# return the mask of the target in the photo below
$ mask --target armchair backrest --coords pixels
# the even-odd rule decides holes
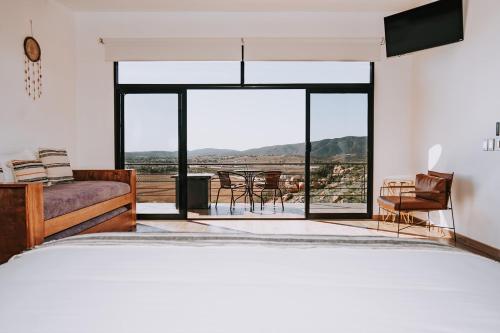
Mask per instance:
[[[265,181],[265,185],[264,185],[266,189],[279,189],[279,185],[280,179],[282,172],[280,171],[266,171],[262,174],[264,174]]]
[[[428,175],[445,179],[447,184],[447,189],[446,189],[450,194],[453,181],[454,173],[443,173],[429,170],[428,173]]]
[[[438,177],[421,174],[416,175],[415,185],[416,197],[422,199],[435,201],[440,203],[442,208],[446,210],[448,201],[447,186],[446,179]]]
[[[219,171],[217,172],[219,179],[221,188],[231,188],[232,183],[231,180],[230,176],[230,172],[226,171]]]
[[[451,195],[452,183],[453,183],[454,173],[445,173],[428,170],[428,175],[441,178],[446,180],[446,190],[447,194],[446,199],[446,208],[448,205],[448,201]]]

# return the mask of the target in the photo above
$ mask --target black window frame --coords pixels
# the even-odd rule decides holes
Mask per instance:
[[[245,62],[241,61],[240,70],[241,84],[119,84],[118,78],[119,72],[119,63],[114,61],[114,80],[115,168],[120,169],[125,168],[124,123],[124,95],[131,94],[174,93],[179,95],[179,179],[180,183],[179,196],[179,214],[170,215],[156,214],[138,215],[142,219],[187,219],[187,136],[187,119],[188,115],[187,104],[187,90],[215,90],[248,89],[263,90],[296,89],[305,90],[306,94],[305,127],[305,141],[306,145],[305,160],[305,215],[299,220],[314,218],[343,219],[371,219],[373,215],[373,172],[374,150],[374,102],[375,68],[374,62],[370,62],[370,83],[336,83],[302,84],[298,83],[286,84],[245,84]],[[316,93],[329,93],[333,94],[352,93],[368,94],[368,116],[367,123],[368,127],[367,178],[367,213],[310,213],[310,111],[310,95]],[[244,50],[242,45],[242,55]]]

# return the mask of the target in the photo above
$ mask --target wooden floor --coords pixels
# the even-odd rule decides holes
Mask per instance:
[[[257,219],[239,220],[216,219],[210,220],[198,220],[195,219],[186,221],[148,221],[144,220],[138,221],[137,232],[205,232],[228,233],[273,234],[329,235],[385,236],[390,237],[397,236],[397,227],[394,223],[386,222],[382,222],[378,231],[377,228],[377,221],[369,220],[274,220]],[[420,226],[413,226],[400,233],[400,237],[411,238],[430,238],[447,242],[450,240],[450,236],[439,228],[434,227],[429,231],[428,227]]]
[[[381,222],[379,230],[377,230],[377,221],[373,220],[306,220],[266,219],[259,218],[255,219],[240,219],[236,220],[222,219],[190,219],[186,221],[164,220],[153,221],[149,220],[140,220],[137,224],[137,232],[145,233],[154,232],[182,232],[258,234],[263,234],[326,235],[359,236],[374,236],[397,237],[397,224],[390,222]],[[459,235],[457,244],[453,238],[453,234],[445,229],[433,226],[429,230],[428,226],[402,224],[401,227],[406,229],[401,231],[399,237],[406,238],[421,238],[430,239],[499,261],[499,257],[490,251],[485,251],[482,247],[473,246]]]

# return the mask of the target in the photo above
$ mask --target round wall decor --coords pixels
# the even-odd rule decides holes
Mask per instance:
[[[25,89],[29,96],[34,100],[41,97],[42,79],[41,49],[39,44],[34,37],[29,36],[24,39],[23,45],[25,56],[25,66],[24,70],[25,78]]]
[[[24,48],[25,54],[28,58],[30,61],[35,62],[39,61],[41,56],[41,50],[38,42],[33,37],[29,36],[24,39]]]

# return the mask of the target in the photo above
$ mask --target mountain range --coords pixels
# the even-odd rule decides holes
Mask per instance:
[[[311,157],[324,158],[339,155],[347,155],[356,158],[365,158],[367,154],[367,137],[346,136],[341,138],[327,139],[311,142]],[[295,144],[289,144],[269,146],[244,150],[221,149],[213,148],[205,148],[188,151],[188,158],[211,156],[215,157],[230,156],[271,156],[294,155],[305,155],[305,143],[297,143]],[[173,158],[177,156],[177,151],[142,151],[140,152],[126,152],[126,159],[146,159],[144,158],[158,159]]]

